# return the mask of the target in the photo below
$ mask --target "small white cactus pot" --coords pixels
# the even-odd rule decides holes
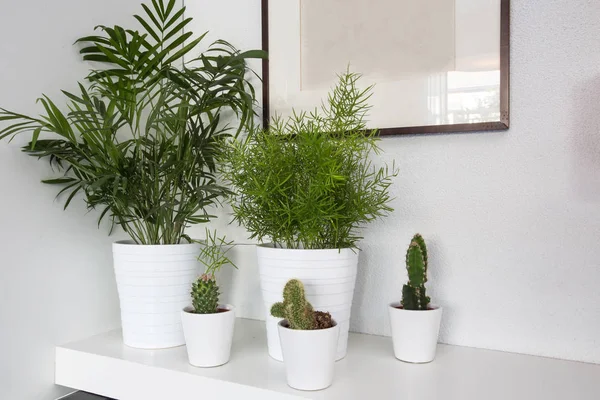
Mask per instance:
[[[181,311],[181,315],[189,362],[192,365],[198,367],[215,367],[225,364],[229,361],[232,345],[235,321],[235,310],[233,306],[229,305],[219,305],[220,312],[212,314],[197,314],[193,313],[193,307],[187,307]]]
[[[336,323],[332,328],[316,330],[294,330],[289,328],[286,320],[282,320],[278,325],[281,346],[288,385],[295,389],[307,391],[321,390],[331,386],[334,376],[334,372],[340,328]]]
[[[393,303],[389,305],[389,313],[392,331],[393,347],[396,358],[402,361],[413,363],[427,363],[434,360],[436,353],[438,338],[442,315],[443,311],[441,307],[432,306],[427,310],[404,310],[399,303]]]

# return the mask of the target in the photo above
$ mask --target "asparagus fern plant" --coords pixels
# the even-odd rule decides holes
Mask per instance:
[[[231,197],[235,219],[251,233],[251,237],[263,241],[272,241],[276,247],[314,249],[355,248],[360,237],[360,228],[392,211],[389,189],[397,170],[386,166],[376,168],[371,162],[371,157],[379,152],[376,131],[367,131],[366,124],[371,88],[359,89],[360,74],[346,72],[339,77],[339,81],[320,110],[309,112],[296,112],[288,119],[275,118],[266,130],[254,129],[245,141],[234,141],[224,156],[226,160],[222,173],[234,192]]]

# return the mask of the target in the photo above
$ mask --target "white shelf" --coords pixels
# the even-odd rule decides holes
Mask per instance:
[[[237,319],[231,362],[221,367],[209,369],[195,368],[188,364],[185,347],[153,351],[126,348],[122,343],[120,331],[114,331],[56,348],[56,380],[57,384],[122,400],[163,400],[234,399],[239,398],[269,400],[308,398],[316,399],[473,400],[496,400],[529,399],[533,400],[600,399],[600,365],[588,364],[461,347],[440,345],[436,359],[432,364],[416,365],[402,363],[394,358],[389,338],[355,334],[350,334],[348,356],[336,364],[336,376],[332,387],[320,392],[302,392],[293,390],[286,385],[283,364],[269,358],[267,354],[264,323],[260,321]]]

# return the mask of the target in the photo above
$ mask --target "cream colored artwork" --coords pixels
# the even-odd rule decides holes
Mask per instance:
[[[348,0],[300,0],[301,26],[301,52],[302,90],[328,88],[338,72],[344,70],[348,64],[366,76],[381,81],[391,81],[408,78],[412,76],[453,71],[455,67],[455,10],[454,1],[444,0],[380,1]]]
[[[351,70],[364,75],[363,86],[375,85],[371,101],[370,128],[423,126],[494,121],[500,118],[500,0],[271,0],[269,4],[270,114],[288,116],[295,109],[311,110],[318,106],[336,80],[336,75],[342,72],[350,65]]]

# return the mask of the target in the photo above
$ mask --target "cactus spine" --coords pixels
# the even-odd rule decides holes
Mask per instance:
[[[197,281],[193,283],[191,292],[192,302],[196,314],[210,314],[218,312],[219,288],[216,282],[214,275],[210,274],[204,274],[199,277]]]
[[[292,279],[286,283],[283,293],[284,301],[281,303],[274,303],[271,309],[271,314],[275,317],[280,318],[284,318],[288,321],[290,329],[303,330],[310,330],[314,328],[315,324],[315,319],[313,307],[305,298],[305,291],[302,282],[296,279]]]
[[[426,243],[420,234],[416,234],[411,241],[406,256],[406,265],[409,281],[403,286],[402,295],[402,305],[405,310],[427,310],[431,299],[426,294],[425,284],[427,281],[427,272],[428,264]]]

